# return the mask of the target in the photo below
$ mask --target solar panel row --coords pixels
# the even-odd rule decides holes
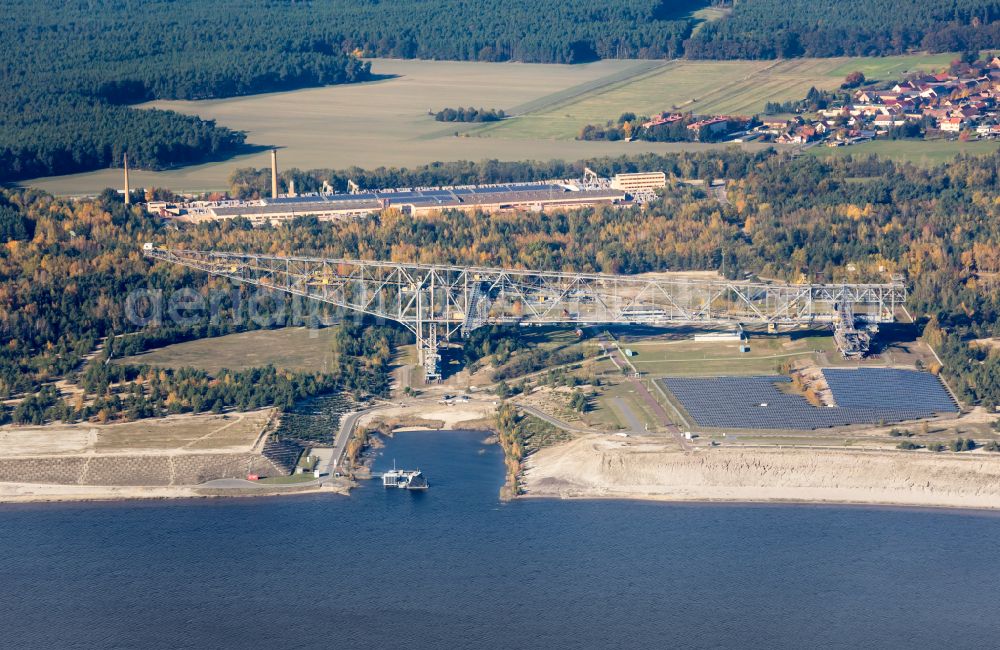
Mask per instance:
[[[868,368],[853,370],[823,370],[837,406],[833,407],[814,407],[803,396],[784,392],[777,385],[792,381],[784,376],[694,378],[667,377],[662,380],[663,384],[681,403],[698,425],[714,428],[780,429],[812,429],[861,424],[891,423],[922,418],[958,410],[956,405],[937,377],[928,373],[884,368]]]

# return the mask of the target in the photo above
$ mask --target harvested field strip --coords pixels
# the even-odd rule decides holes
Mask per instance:
[[[633,82],[642,80],[676,66],[678,61],[644,61],[628,69],[616,72],[592,81],[583,83],[537,99],[529,101],[509,109],[509,114],[518,115],[552,109],[576,99],[584,95],[599,94],[620,86],[625,82]]]
[[[660,62],[614,73],[605,77],[570,88],[514,107],[509,111],[515,116],[509,120],[489,124],[465,131],[470,136],[492,135],[496,131],[500,131],[503,138],[508,136],[507,131],[517,131],[519,126],[517,122],[528,116],[533,120],[539,118],[544,119],[548,116],[556,117],[555,112],[565,107],[574,105],[580,101],[589,101],[641,82],[657,77],[666,70],[677,67],[678,62],[672,61],[666,63]]]
[[[801,98],[809,89],[803,90],[804,85],[813,83],[799,78],[774,78],[758,84],[750,82],[741,85],[739,89],[726,95],[713,99],[710,103],[700,106],[700,110],[713,113],[736,114],[757,114],[768,101],[787,101]],[[836,85],[835,83],[823,84],[817,81],[815,85],[822,88]]]

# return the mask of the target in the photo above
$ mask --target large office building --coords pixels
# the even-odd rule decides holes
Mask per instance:
[[[617,174],[611,181],[610,185],[612,189],[633,193],[644,192],[651,192],[666,187],[666,174],[662,171],[658,172],[650,172],[628,173]]]

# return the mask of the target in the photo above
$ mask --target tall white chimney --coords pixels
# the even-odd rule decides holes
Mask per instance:
[[[278,198],[278,183],[277,160],[277,150],[272,148],[271,155],[271,172],[272,198]]]

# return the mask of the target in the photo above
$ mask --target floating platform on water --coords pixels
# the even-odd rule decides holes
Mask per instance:
[[[382,474],[383,487],[388,488],[394,488],[412,490],[425,490],[429,487],[426,479],[420,470],[410,470],[398,469],[394,467],[392,470],[387,471]]]

